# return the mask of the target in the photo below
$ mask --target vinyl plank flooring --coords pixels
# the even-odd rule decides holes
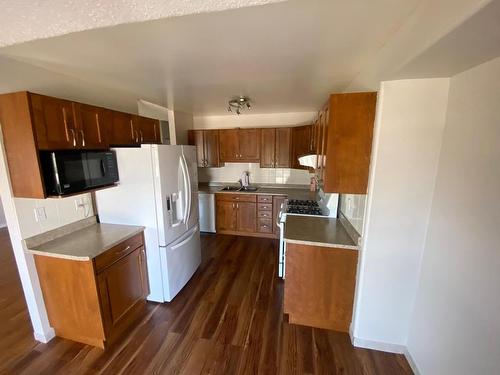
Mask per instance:
[[[33,338],[31,326],[7,232],[0,230],[0,350],[0,374],[228,374],[412,374],[404,356],[356,348],[351,345],[348,334],[289,324],[283,317],[283,281],[276,277],[277,240],[219,235],[202,235],[202,265],[187,285],[170,304],[147,303],[141,318],[123,334],[119,340],[104,350],[57,338],[46,344],[37,343]]]

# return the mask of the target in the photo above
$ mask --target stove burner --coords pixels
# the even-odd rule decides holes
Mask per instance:
[[[287,213],[297,214],[310,215],[323,215],[318,203],[312,200],[299,200],[293,199],[288,201],[287,209]]]

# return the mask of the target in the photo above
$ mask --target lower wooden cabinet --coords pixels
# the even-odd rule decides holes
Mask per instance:
[[[290,323],[345,332],[349,332],[349,328],[352,318],[358,255],[358,250],[287,243],[286,252],[286,266],[284,300],[284,312],[288,314]]]
[[[50,323],[57,336],[102,348],[116,340],[119,336],[142,312],[149,290],[147,267],[143,232],[109,249],[92,260],[83,261],[35,255],[35,262]]]
[[[281,204],[287,196],[259,195],[244,193],[218,193],[216,196],[216,227],[217,233],[272,238],[279,238],[279,229],[276,224],[276,220]]]

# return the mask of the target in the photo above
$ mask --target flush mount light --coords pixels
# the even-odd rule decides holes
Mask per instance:
[[[250,110],[251,108],[250,99],[247,97],[243,96],[239,96],[238,98],[231,99],[228,103],[228,112],[232,112],[238,114],[236,115],[241,115],[241,110],[246,108],[246,109]]]

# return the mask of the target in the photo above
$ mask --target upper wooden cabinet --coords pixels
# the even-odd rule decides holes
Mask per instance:
[[[220,162],[259,162],[260,158],[260,133],[261,129],[226,129],[224,130],[219,130],[220,156]]]
[[[110,145],[115,146],[135,146],[139,145],[139,136],[137,132],[134,128],[132,119],[132,115],[125,113],[114,111],[112,111],[111,116],[111,125],[108,129],[108,136]]]
[[[261,149],[260,166],[264,168],[291,168],[291,128],[268,128],[261,130]]]
[[[32,121],[36,134],[36,140],[38,148],[42,150],[73,149],[80,145],[77,138],[77,132],[74,113],[73,103],[70,101],[30,93],[26,93],[28,100],[28,105],[32,111]],[[29,111],[29,108],[18,108],[18,110]]]
[[[160,123],[158,119],[153,119],[140,116],[132,116],[132,123],[133,131],[137,137],[137,141],[142,144],[155,144],[160,143]]]
[[[76,124],[76,136],[77,142],[82,148],[95,149],[107,149],[109,146],[107,140],[106,124],[109,124],[111,118],[109,112],[102,108],[79,103],[74,103],[74,107]]]
[[[320,115],[319,119],[323,124],[323,140],[318,149],[318,155],[324,155],[322,172],[323,188],[325,192],[361,194],[366,194],[367,188],[371,153],[373,129],[375,115],[377,92],[366,92],[364,93],[334,94],[330,97],[329,103]]]
[[[197,146],[197,159],[199,167],[219,167],[219,134],[218,130],[188,130],[188,144]]]
[[[295,169],[309,169],[308,167],[302,166],[299,163],[298,158],[305,155],[309,154],[314,151],[312,135],[313,125],[307,125],[305,126],[292,127],[292,158],[291,167]]]

